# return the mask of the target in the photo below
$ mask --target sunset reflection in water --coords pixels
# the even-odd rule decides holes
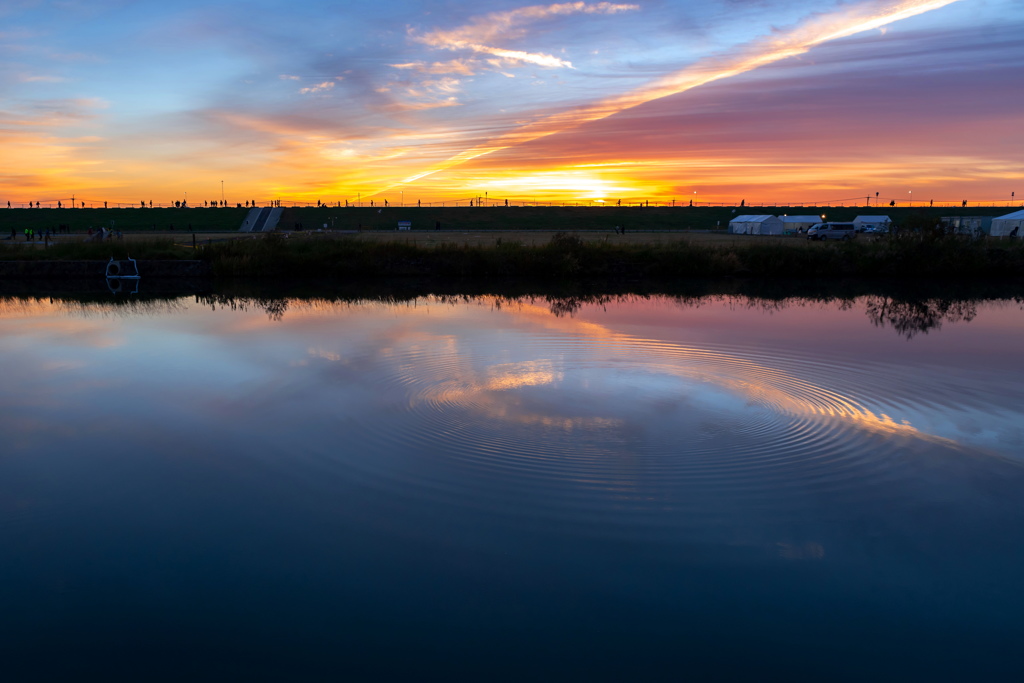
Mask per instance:
[[[269,666],[317,677],[336,670],[336,654],[363,677],[416,680],[418,671],[456,666],[455,678],[488,680],[496,660],[515,679],[565,666],[591,680],[626,680],[635,660],[656,671],[715,670],[734,680],[756,680],[765,670],[789,671],[795,657],[826,681],[838,669],[860,681],[888,664],[889,643],[931,676],[999,678],[1010,664],[999,642],[1020,639],[1019,547],[1005,541],[1023,534],[1024,370],[1012,362],[1024,328],[1024,313],[1015,301],[910,302],[874,296],[826,301],[740,297],[418,297],[407,300],[252,299],[212,296],[113,303],[40,299],[0,299],[0,432],[0,541],[10,561],[0,564],[1,636],[19,655],[39,662],[56,645],[71,662],[176,660],[173,653],[201,651],[213,633],[232,633],[262,659],[229,657],[231,667],[255,678]],[[757,657],[717,658],[723,646]],[[424,651],[416,658],[384,657],[390,651]],[[466,656],[467,642],[487,650],[487,657]],[[850,661],[848,647],[872,654]]]

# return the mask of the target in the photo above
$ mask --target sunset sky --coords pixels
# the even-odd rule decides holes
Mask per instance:
[[[1024,4],[1019,0],[670,0],[541,4],[490,0],[382,0],[372,3],[305,1],[2,0],[0,9],[0,203],[77,198],[90,202],[166,204],[187,197],[192,205],[223,195],[231,204],[249,199],[308,202],[387,198],[396,203],[466,200],[486,194],[491,201],[560,201],[835,202],[868,196],[906,201],[1006,202],[1024,195]]]

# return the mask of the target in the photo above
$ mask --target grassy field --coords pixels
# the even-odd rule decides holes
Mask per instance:
[[[860,214],[885,214],[898,223],[912,216],[998,216],[1011,212],[1009,207],[925,208],[849,207],[568,207],[393,207],[383,208],[353,207],[345,208],[309,207],[284,209],[278,230],[289,231],[301,225],[306,231],[326,227],[335,230],[395,231],[398,221],[411,220],[414,233],[433,231],[439,221],[443,231],[557,231],[613,233],[615,226],[625,227],[628,233],[697,230],[725,230],[730,220],[739,214],[808,215],[825,215],[828,220],[846,221]],[[40,233],[68,224],[74,234],[85,234],[89,229],[112,228],[125,232],[187,233],[191,230],[202,233],[237,232],[245,220],[248,208],[224,208],[24,209],[0,209],[0,237],[8,237],[13,229],[18,237],[26,227]]]
[[[1021,240],[978,240],[910,234],[870,240],[863,236],[847,244],[810,242],[800,236],[765,237],[727,234],[724,230],[690,231],[674,222],[690,209],[467,208],[423,209],[424,215],[443,216],[422,222],[413,216],[414,228],[426,221],[430,229],[397,232],[385,210],[352,209],[350,218],[368,217],[359,233],[335,219],[333,231],[316,232],[309,218],[343,209],[292,210],[306,230],[250,235],[222,225],[199,232],[199,221],[192,223],[194,232],[153,228],[134,230],[116,221],[113,227],[125,231],[125,238],[104,243],[84,242],[84,234],[61,235],[47,247],[17,239],[0,241],[0,260],[101,260],[131,256],[137,259],[197,259],[206,262],[214,276],[227,279],[285,280],[320,278],[351,282],[393,277],[452,279],[529,279],[554,282],[582,281],[670,283],[684,279],[731,276],[773,278],[874,278],[1009,281],[1024,280],[1024,247]],[[240,223],[245,214],[235,209],[112,209],[117,215],[187,217],[213,216],[226,223],[233,212]],[[7,221],[20,216],[45,215],[46,209],[0,211]],[[91,213],[103,210],[55,210],[54,215]],[[616,224],[627,227],[625,235],[614,232]],[[642,229],[624,219],[634,215]],[[439,219],[443,230],[432,229]]]
[[[439,221],[443,230],[471,231],[480,230],[599,232],[613,233],[616,226],[623,226],[628,233],[635,232],[726,230],[730,220],[741,214],[804,215],[826,216],[830,221],[850,221],[858,215],[888,215],[897,223],[913,215],[941,216],[1001,216],[1013,210],[1005,207],[936,208],[932,209],[909,208],[841,207],[617,207],[511,207],[383,208],[315,208],[285,209],[280,224],[281,229],[290,229],[300,223],[306,230],[327,227],[342,230],[374,230],[395,231],[398,221],[412,221],[412,232],[433,231]]]
[[[426,247],[457,246],[500,246],[504,244],[513,243],[529,246],[540,246],[548,243],[556,232],[539,230],[463,230],[410,232],[382,231],[367,231],[351,234],[310,234],[311,239],[344,239],[380,243],[388,242]],[[795,236],[759,236],[733,235],[723,231],[696,232],[672,231],[641,231],[618,234],[608,231],[583,231],[571,233],[583,242],[616,245],[667,245],[680,242],[708,245],[738,245],[756,242],[802,246],[820,244]]]
[[[125,232],[121,239],[110,240],[102,244],[87,242],[87,235],[75,234],[54,236],[47,246],[43,241],[26,242],[23,237],[12,240],[0,239],[0,258],[9,259],[57,258],[57,254],[77,252],[99,253],[114,250],[127,253],[142,253],[158,244],[162,252],[173,245],[191,254],[194,243],[196,250],[217,243],[232,240],[245,242],[262,239],[267,235],[230,232],[183,233],[164,231]],[[538,230],[511,230],[371,231],[281,232],[276,234],[293,244],[305,243],[346,242],[370,244],[393,244],[428,249],[456,247],[486,248],[513,245],[536,247],[548,244],[557,232]],[[733,235],[723,231],[698,232],[668,231],[614,233],[606,231],[585,231],[571,234],[586,244],[631,246],[669,246],[681,243],[704,246],[741,247],[752,245],[779,245],[798,248],[823,248],[825,243],[809,241],[802,236],[761,236]]]

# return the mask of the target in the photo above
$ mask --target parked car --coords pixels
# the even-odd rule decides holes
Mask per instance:
[[[856,237],[856,227],[854,223],[825,222],[816,224],[808,229],[807,236],[808,240],[848,240]]]

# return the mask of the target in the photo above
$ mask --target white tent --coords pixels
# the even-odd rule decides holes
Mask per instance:
[[[772,215],[741,215],[731,220],[729,224],[729,232],[735,234],[770,235],[778,235],[783,233],[783,224],[782,220]]]
[[[992,217],[978,216],[953,216],[941,218],[942,223],[957,234],[964,234],[974,236],[978,236],[982,234],[987,234],[990,230],[992,221]]]
[[[786,215],[781,217],[785,230],[805,230],[818,223],[823,222],[823,219],[817,215],[796,215],[792,216]]]
[[[887,230],[891,227],[892,221],[887,215],[860,215],[855,218],[853,222],[857,231],[861,232],[867,229],[878,229]]]
[[[1024,237],[1024,209],[1016,212],[1001,216],[992,220],[990,231],[990,236],[1007,236],[1014,234],[1017,236]],[[1016,233],[1012,232],[1016,229]]]

